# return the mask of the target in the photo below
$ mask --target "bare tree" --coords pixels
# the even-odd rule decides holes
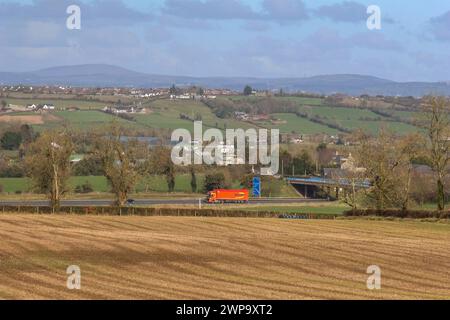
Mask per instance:
[[[134,145],[132,141],[123,141],[122,129],[117,122],[113,122],[110,126],[105,136],[99,139],[97,149],[98,157],[101,161],[104,172],[107,179],[111,186],[113,192],[116,198],[116,204],[120,207],[125,206],[129,194],[134,188],[138,180],[137,161],[136,155],[137,151],[136,145]]]
[[[442,97],[426,97],[423,107],[426,117],[426,124],[425,124],[428,140],[428,155],[432,168],[436,175],[438,210],[443,211],[445,208],[445,182],[448,166],[450,162],[450,102],[448,98]]]
[[[414,167],[413,162],[423,153],[424,139],[418,134],[411,134],[399,139],[396,143],[396,147],[398,151],[397,157],[400,164],[394,172],[395,178],[398,182],[396,190],[397,191],[394,195],[394,202],[398,204],[404,211],[408,210],[411,200],[411,191],[412,179],[414,171]]]
[[[358,168],[354,168],[353,170],[344,170],[340,171],[339,168],[332,176],[332,178],[335,183],[335,188],[338,188],[338,190],[343,190],[343,192],[339,193],[339,200],[343,203],[351,207],[354,211],[358,209],[358,207],[363,201],[362,199],[364,194],[363,187],[366,182],[366,176],[365,171]]]
[[[38,190],[47,194],[50,201],[53,213],[59,210],[61,197],[66,191],[66,185],[70,175],[70,158],[74,150],[72,140],[67,131],[57,132],[59,131],[49,131],[43,133],[36,141],[29,146],[26,156],[25,161],[29,176]]]
[[[374,205],[376,209],[381,210],[391,207],[398,207],[404,210],[408,209],[410,202],[411,179],[413,171],[413,159],[417,157],[423,145],[422,141],[418,135],[413,135],[400,138],[382,129],[377,138],[373,138],[365,135],[360,136],[360,144],[358,148],[358,158],[365,169],[366,177],[370,180],[372,187],[366,191],[367,200]]]

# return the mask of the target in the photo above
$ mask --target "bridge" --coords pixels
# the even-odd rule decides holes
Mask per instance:
[[[353,181],[349,179],[344,178],[334,179],[318,177],[287,177],[286,181],[294,186],[298,192],[302,194],[306,198],[317,198],[321,192],[325,191],[326,195],[331,195],[333,189],[337,199],[339,196],[339,192],[349,188],[355,186],[356,189],[367,189],[371,187],[371,183],[367,180],[361,181]]]

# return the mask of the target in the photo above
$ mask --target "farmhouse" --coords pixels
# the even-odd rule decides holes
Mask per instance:
[[[239,120],[247,121],[249,118],[248,114],[244,112],[236,111],[235,114],[235,118]]]
[[[170,95],[170,97],[172,100],[177,99],[184,100],[188,100],[194,98],[189,94],[183,94],[181,95]]]
[[[51,104],[44,104],[42,107],[43,110],[48,110],[46,111],[51,110],[55,110],[55,106]]]
[[[125,114],[129,113],[136,114],[134,113],[144,112],[144,108],[137,107],[133,106],[114,106],[110,107],[106,107],[102,109],[104,111],[103,112],[115,114]]]
[[[47,111],[52,111],[56,109],[55,105],[48,103],[46,104],[33,104],[27,105],[27,109],[29,110],[36,111],[42,110]]]

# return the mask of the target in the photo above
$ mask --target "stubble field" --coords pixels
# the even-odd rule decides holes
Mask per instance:
[[[0,215],[0,298],[7,299],[269,299],[450,299],[450,224],[414,222],[351,220],[317,221],[298,221],[267,219],[150,217],[119,217]],[[371,265],[378,265],[382,272],[382,289],[372,292],[366,288],[367,267]],[[71,265],[78,265],[81,269],[81,290],[68,290],[66,268]]]

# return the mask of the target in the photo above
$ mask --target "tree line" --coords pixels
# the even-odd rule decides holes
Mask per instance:
[[[396,208],[407,211],[411,204],[411,192],[414,187],[424,191],[421,187],[427,183],[422,176],[418,175],[414,170],[417,164],[425,164],[431,168],[438,210],[442,212],[445,208],[449,187],[447,180],[450,169],[450,104],[448,98],[440,97],[427,97],[422,106],[425,118],[421,123],[422,131],[402,137],[398,137],[389,131],[382,130],[375,138],[360,131],[355,133],[354,140],[358,142],[355,149],[356,167],[360,166],[361,170],[348,170],[339,177],[335,177],[335,181],[341,181],[342,186],[347,190],[340,198],[355,210],[360,205],[381,210]],[[367,189],[357,187],[363,181],[368,181],[372,186]]]

